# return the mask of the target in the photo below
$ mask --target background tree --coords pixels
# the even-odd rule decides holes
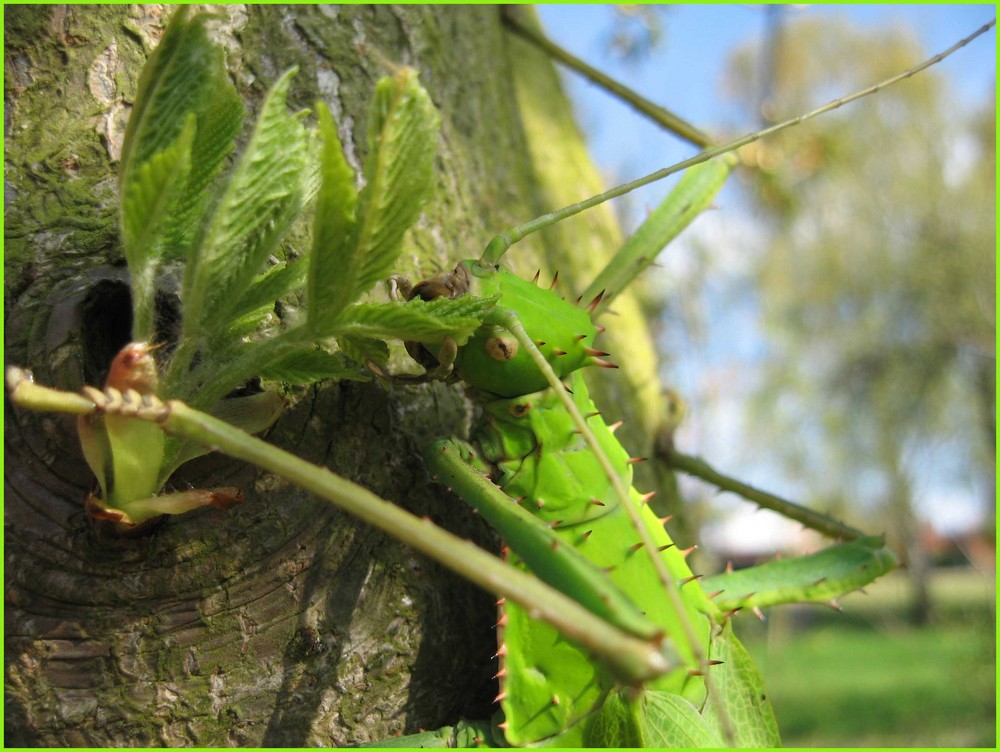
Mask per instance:
[[[491,598],[272,477],[213,455],[190,464],[173,481],[175,487],[236,485],[247,494],[244,507],[225,513],[206,511],[171,519],[148,536],[104,539],[83,515],[82,501],[92,481],[81,456],[72,421],[15,412],[7,405],[5,439],[6,581],[6,743],[31,746],[216,745],[325,746],[380,738],[490,711],[494,612]],[[369,97],[376,80],[397,64],[416,66],[443,118],[437,193],[407,246],[400,272],[417,277],[478,253],[495,231],[599,190],[552,68],[545,59],[505,33],[495,8],[220,6],[213,33],[227,51],[228,68],[248,107],[248,123],[266,88],[287,68],[299,65],[289,102],[307,108],[320,96],[331,107],[355,167],[362,160]],[[111,357],[130,337],[127,276],[119,245],[115,169],[139,73],[171,10],[162,6],[19,6],[5,10],[6,152],[5,361],[33,367],[39,380],[67,390],[102,382]],[[445,525],[494,544],[461,504],[430,484],[418,454],[427,439],[464,430],[469,412],[458,387],[390,388],[378,384],[325,384],[299,393],[268,439]],[[642,450],[644,433],[658,418],[653,349],[632,304],[622,299],[607,348],[629,365],[603,398],[631,425],[630,446]],[[592,212],[519,247],[510,260],[529,275],[552,250],[567,289],[590,276],[620,239],[608,212]],[[160,281],[164,338],[176,316],[176,280],[168,274]],[[294,313],[292,299],[275,313]]]
[[[765,444],[785,457],[813,496],[829,506],[863,505],[865,519],[879,519],[906,554],[915,591],[915,617],[922,621],[930,616],[925,577],[928,561],[920,543],[914,501],[928,487],[927,461],[934,460],[952,476],[938,479],[960,484],[975,476],[992,495],[995,446],[995,103],[987,101],[964,128],[951,116],[961,105],[934,71],[761,145],[754,158],[763,169],[746,173],[755,210],[771,235],[752,271],[769,340],[754,429],[771,437]],[[773,77],[762,111],[770,121],[805,110],[831,92],[849,90],[905,66],[924,54],[907,35],[883,29],[865,32],[828,20],[790,24],[771,56]],[[733,61],[731,85],[748,108],[755,108],[760,59],[746,52]]]

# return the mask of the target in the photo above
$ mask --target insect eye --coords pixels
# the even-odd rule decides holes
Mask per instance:
[[[508,335],[499,335],[488,339],[485,344],[487,352],[492,359],[497,361],[504,362],[508,361],[514,358],[518,351],[518,345],[517,340]]]
[[[532,407],[531,403],[519,403],[511,406],[510,411],[513,416],[518,418],[522,417],[528,413]]]

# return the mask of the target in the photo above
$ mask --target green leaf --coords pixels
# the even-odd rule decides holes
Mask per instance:
[[[221,50],[211,43],[205,31],[203,13],[190,18],[186,7],[176,11],[161,41],[145,65],[125,136],[119,172],[119,185],[122,198],[121,224],[124,252],[134,280],[139,280],[134,305],[135,314],[134,338],[143,339],[152,335],[152,303],[150,290],[159,261],[181,256],[206,203],[208,186],[230,149],[243,120],[243,104],[227,76]]]
[[[384,365],[388,362],[389,352],[387,344],[380,339],[346,336],[337,337],[337,342],[344,355],[354,362],[361,364],[370,359],[379,365]]]
[[[285,406],[285,400],[279,395],[273,392],[265,391],[250,395],[225,399],[221,401],[210,410],[210,414],[250,434],[257,434],[270,427],[279,417]]]
[[[278,320],[274,315],[274,304],[270,303],[253,310],[248,311],[230,319],[228,326],[222,331],[212,337],[205,349],[211,352],[211,360],[227,359],[238,351],[247,349],[248,345],[252,346],[251,340],[259,341],[265,336],[264,331],[268,329],[273,329]]]
[[[167,258],[182,258],[209,201],[210,195],[209,189],[224,160],[234,147],[236,137],[243,125],[245,114],[243,104],[234,88],[229,83],[227,77],[225,86],[220,83],[215,87],[205,90],[203,96],[210,100],[196,111],[198,122],[192,153],[192,169],[184,199],[178,211],[173,248]]]
[[[726,746],[716,731],[687,699],[679,695],[662,691],[644,691],[639,700],[642,710],[640,715],[643,746],[651,748],[679,748],[684,749],[721,748]]]
[[[713,696],[724,708],[734,733],[736,746],[744,747],[771,748],[780,746],[781,742],[773,710],[767,698],[763,682],[752,659],[746,649],[733,633],[731,619],[712,640],[710,658],[722,662],[710,668],[714,692]],[[722,735],[723,725],[710,698],[703,711],[703,716]]]
[[[163,242],[165,221],[175,213],[181,192],[179,188],[185,187],[191,170],[191,152],[196,126],[196,116],[189,112],[185,118],[184,125],[174,142],[162,150],[157,152],[130,172],[130,179],[122,184],[122,226],[126,250],[131,264],[140,266],[152,256],[162,255],[153,242]]]
[[[109,498],[109,482],[113,473],[112,450],[103,415],[80,415],[77,424],[78,433],[85,460],[94,473],[101,490],[101,498]]]
[[[288,384],[308,384],[325,379],[333,378],[365,381],[371,379],[370,375],[364,373],[341,353],[333,353],[309,347],[289,354],[262,369],[260,373],[261,377],[276,380]]]
[[[185,126],[171,146],[155,154],[131,173],[130,179],[122,185],[121,214],[124,247],[130,270],[133,305],[133,340],[149,340],[153,334],[156,273],[159,261],[165,254],[171,227],[175,222],[191,170],[191,150],[195,129],[195,116],[189,112]]]
[[[366,185],[360,196],[356,252],[362,260],[358,282],[358,291],[364,291],[391,272],[398,256],[403,235],[416,220],[433,189],[433,165],[437,152],[440,119],[428,94],[419,83],[417,71],[402,67],[394,77],[385,77],[377,84],[371,110],[369,133],[369,153],[364,170]]]
[[[304,260],[294,260],[287,262],[280,262],[270,267],[264,272],[257,276],[231,312],[229,316],[238,317],[262,308],[272,310],[277,299],[300,287],[306,275],[307,265]]]
[[[298,118],[287,113],[285,101],[291,78],[295,73],[291,70],[275,83],[266,99],[252,137],[213,214],[200,239],[190,247],[184,282],[184,337],[199,338],[225,329],[234,311],[244,309],[242,299],[258,275],[268,256],[281,240],[302,209],[308,176],[309,140]]]
[[[349,266],[348,248],[355,221],[357,194],[354,184],[354,172],[346,162],[333,118],[325,104],[318,102],[316,108],[322,142],[320,166],[321,184],[318,194],[307,285],[307,300],[310,324],[323,320],[332,320],[345,307],[353,302],[357,296]]]
[[[217,403],[209,412],[213,416],[249,434],[257,434],[269,428],[279,417],[285,406],[285,400],[275,392],[266,391],[246,396],[229,398]],[[161,470],[160,481],[164,484],[177,468],[190,460],[208,453],[213,450],[203,444],[187,440],[180,442],[180,447],[173,456],[172,462]]]
[[[211,165],[217,165],[231,148],[230,138],[221,137],[224,130],[233,129],[233,136],[241,125],[242,104],[226,73],[222,51],[209,40],[205,27],[206,14],[198,14],[189,18],[189,8],[181,7],[175,12],[159,44],[146,62],[138,86],[138,91],[123,143],[120,176],[124,181],[129,177],[130,171],[173,143],[183,127],[188,113],[195,112],[199,117],[198,128],[204,132],[194,153],[202,158],[198,175],[204,175]],[[201,127],[213,120],[214,128]],[[232,115],[238,112],[240,119],[234,122]],[[218,129],[224,122],[227,128]]]
[[[110,505],[127,511],[130,502],[151,497],[159,491],[158,479],[160,467],[163,460],[165,435],[158,425],[126,416],[109,414],[104,417],[110,447],[113,470],[108,479],[109,493],[104,501]]]
[[[312,321],[318,332],[324,330],[335,317],[377,282],[390,274],[401,251],[403,236],[417,219],[433,188],[433,165],[436,153],[440,119],[427,93],[420,85],[415,71],[404,67],[395,76],[383,78],[377,85],[371,109],[368,138],[369,152],[364,167],[365,187],[358,196],[357,217],[351,225],[352,232],[340,255],[334,258],[335,249],[321,248],[315,263],[320,264],[312,278],[311,290],[320,307]],[[334,145],[329,133],[333,130],[330,121],[323,127],[326,144],[325,151],[331,165],[328,172],[343,172],[330,152]],[[340,219],[317,218],[323,224],[324,238],[342,230],[347,221]],[[332,200],[335,189],[331,187],[327,200]],[[320,292],[324,285],[332,285],[328,291]]]
[[[715,731],[690,702],[681,696],[670,692],[646,690],[634,697],[628,697],[619,689],[609,695],[589,728],[586,740],[587,746],[616,748],[627,747],[692,749],[697,748],[719,748],[725,746]]]
[[[456,299],[441,298],[428,302],[418,298],[404,303],[376,303],[351,306],[335,323],[330,333],[338,336],[347,335],[359,337],[408,340],[426,342],[440,341],[444,336],[452,336],[459,345],[464,344],[474,331],[479,328],[486,313],[494,307],[498,297],[482,299],[467,295]]]

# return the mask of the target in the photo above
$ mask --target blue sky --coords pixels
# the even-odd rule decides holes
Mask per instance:
[[[696,125],[711,131],[740,135],[752,129],[752,124],[735,122],[736,111],[721,92],[725,62],[734,49],[763,39],[765,16],[762,6],[742,5],[676,5],[663,8],[664,40],[640,65],[622,61],[608,51],[608,35],[615,8],[603,5],[543,5],[538,8],[547,33],[563,47],[657,103],[663,104]],[[564,77],[595,160],[605,173],[623,182],[689,156],[694,150],[646,120],[596,86],[575,75]],[[930,55],[939,52],[995,17],[996,5],[840,5],[794,6],[786,12],[790,19],[802,16],[845,16],[861,26],[880,27],[889,23],[911,29]],[[981,100],[995,88],[996,38],[994,30],[937,66],[964,101]],[[643,199],[653,203],[668,190],[662,186],[650,189]]]
[[[738,112],[721,91],[726,60],[735,48],[763,40],[766,16],[761,6],[735,5],[671,6],[663,10],[664,41],[639,63],[624,62],[608,52],[614,9],[607,6],[582,6],[540,6],[540,14],[548,34],[559,44],[603,71],[710,132],[740,135],[753,129],[752,124],[737,120]],[[663,374],[665,382],[679,387],[699,417],[690,421],[683,436],[690,448],[740,478],[794,498],[805,498],[809,492],[758,452],[748,451],[745,400],[753,385],[752,366],[766,344],[760,337],[753,300],[732,295],[731,280],[710,280],[707,334],[703,342],[672,342],[672,361]],[[609,186],[642,175],[691,155],[695,149],[664,132],[594,85],[571,73],[563,76],[594,157]],[[843,15],[861,27],[906,27],[922,43],[927,57],[948,47],[995,17],[995,5],[838,5],[830,6],[791,6],[785,11],[789,17]],[[936,67],[960,101],[969,104],[986,102],[996,86],[996,37],[994,29]],[[972,482],[944,487],[930,483],[918,494],[918,509],[940,529],[948,532],[974,524],[983,511],[984,490]],[[637,223],[647,207],[657,204],[670,185],[650,186],[631,203],[629,222]],[[730,213],[730,233],[743,231],[751,222],[734,216],[739,199],[723,193],[719,201]],[[668,264],[683,264],[684,247],[669,255]]]

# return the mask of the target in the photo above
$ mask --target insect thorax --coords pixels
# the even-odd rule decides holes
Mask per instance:
[[[521,504],[539,518],[563,528],[600,517],[615,508],[619,503],[610,482],[560,401],[550,389],[516,398],[492,400],[484,405],[484,422],[476,438],[484,457],[498,468],[500,475],[495,481],[511,497],[522,499]],[[593,414],[588,422],[627,488],[631,483],[632,472],[627,454],[597,414],[581,376],[575,373],[570,380],[574,400],[583,415]]]

